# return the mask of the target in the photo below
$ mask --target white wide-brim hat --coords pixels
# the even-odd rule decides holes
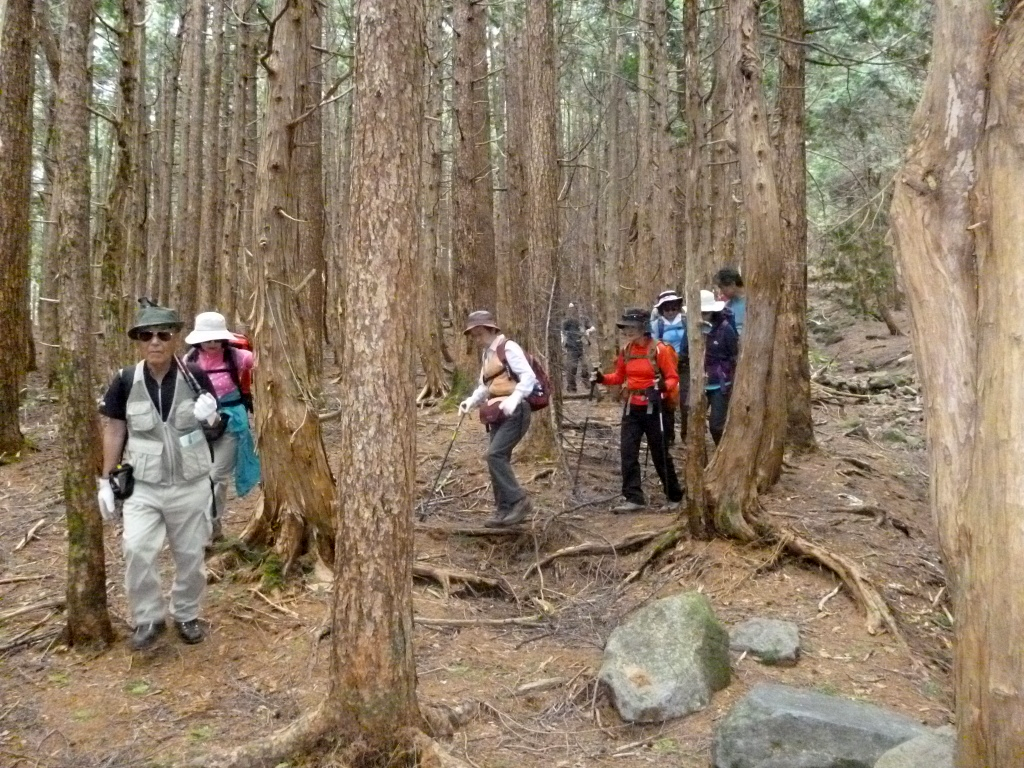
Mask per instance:
[[[196,345],[206,342],[219,340],[232,341],[236,339],[235,335],[227,329],[226,320],[222,314],[215,312],[204,312],[196,315],[194,328],[185,339],[185,344]]]
[[[682,302],[682,300],[675,291],[668,290],[661,293],[659,296],[655,307],[658,308],[667,303]]]
[[[723,310],[726,306],[726,302],[716,300],[712,291],[708,290],[700,290],[701,303],[700,310],[702,313],[709,312],[718,312]],[[686,313],[686,307],[684,307],[682,312]]]

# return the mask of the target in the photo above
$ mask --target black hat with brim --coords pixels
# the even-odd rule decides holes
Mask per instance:
[[[650,314],[646,309],[634,307],[624,310],[620,319],[616,324],[618,328],[631,327],[635,327],[646,328],[650,320]]]
[[[155,305],[149,305],[140,308],[137,312],[133,325],[128,329],[127,336],[136,341],[138,337],[138,332],[146,328],[160,326],[171,327],[179,331],[184,325],[176,310]]]

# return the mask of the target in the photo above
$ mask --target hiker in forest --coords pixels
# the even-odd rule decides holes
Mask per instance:
[[[732,315],[731,322],[738,335],[742,335],[745,322],[746,304],[745,290],[743,280],[737,269],[727,267],[719,270],[714,277],[713,282],[716,290],[717,298],[725,302],[726,307]]]
[[[686,343],[685,317],[682,313],[682,300],[674,290],[666,290],[661,293],[655,306],[658,315],[652,317],[650,328],[651,336],[657,341],[670,345],[676,353],[678,361],[682,361],[682,350]],[[667,404],[662,410],[665,440],[670,447],[674,442],[676,409]],[[677,369],[680,379],[680,386],[685,388],[688,378],[681,365]]]
[[[640,452],[641,438],[646,436],[648,449],[668,501],[664,511],[677,509],[683,495],[665,439],[661,411],[678,393],[677,359],[672,346],[654,340],[649,333],[650,312],[641,308],[629,308],[624,311],[618,324],[622,345],[612,373],[602,373],[596,368],[591,381],[606,385],[624,385],[626,395],[620,430],[620,451],[622,478],[622,491],[625,501],[611,510],[616,513],[636,512],[646,507],[640,467]]]
[[[562,324],[561,333],[561,342],[565,352],[565,368],[567,380],[567,392],[573,393],[577,391],[577,375],[581,381],[585,381],[587,376],[585,363],[583,359],[585,346],[590,344],[590,336],[595,330],[588,317],[582,315],[578,306],[570,302],[567,314]]]
[[[511,466],[512,451],[528,431],[532,411],[525,398],[533,392],[538,381],[521,346],[503,336],[491,311],[481,310],[470,313],[464,332],[482,352],[479,382],[473,393],[459,405],[459,414],[464,415],[474,408],[480,406],[480,418],[489,433],[489,445],[486,456],[495,502],[495,516],[484,523],[487,527],[502,527],[521,523],[532,511],[532,504],[529,497],[520,485]]]
[[[702,330],[705,336],[705,390],[708,403],[708,417],[709,429],[715,445],[719,443],[724,432],[732,386],[735,374],[739,348],[739,339],[731,314],[724,301],[716,299],[712,291],[702,289],[700,293],[701,299]],[[681,399],[684,404],[680,409],[682,421],[681,432],[684,442],[687,434],[687,415],[688,409],[685,405],[688,392],[685,388]],[[689,356],[688,347],[684,345],[680,368],[689,371]]]
[[[211,452],[202,425],[215,428],[221,423],[210,379],[200,370],[185,372],[175,354],[183,324],[175,310],[150,304],[141,307],[127,335],[137,342],[141,362],[121,370],[107,389],[100,410],[104,417],[102,474],[98,481],[98,500],[103,518],[113,523],[118,517],[114,494],[123,499],[123,548],[125,559],[125,588],[135,629],[129,643],[135,651],[149,647],[165,629],[165,609],[157,558],[167,539],[176,571],[167,610],[183,642],[194,644],[202,641],[205,635],[199,621],[200,604],[207,584],[203,552],[211,534]]]
[[[207,373],[212,384],[212,392],[217,399],[219,415],[227,422],[223,434],[212,443],[213,457],[212,479],[214,495],[212,541],[223,539],[222,522],[225,511],[229,483],[233,477],[237,496],[243,498],[260,480],[260,467],[249,423],[247,408],[251,408],[251,398],[248,404],[244,396],[248,389],[242,382],[248,381],[253,367],[254,357],[251,351],[234,346],[240,339],[228,330],[224,316],[216,312],[204,312],[196,315],[194,328],[184,341],[192,347],[185,360]]]

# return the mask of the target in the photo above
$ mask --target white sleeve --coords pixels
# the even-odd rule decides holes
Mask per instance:
[[[483,403],[487,398],[487,386],[483,380],[483,368],[481,364],[481,371],[478,380],[478,385],[471,394],[468,399],[470,402],[470,407],[476,407]]]
[[[514,397],[519,401],[532,393],[537,384],[537,378],[529,364],[521,347],[515,341],[507,341],[505,345],[505,357],[509,368],[518,381],[513,394],[509,397]]]

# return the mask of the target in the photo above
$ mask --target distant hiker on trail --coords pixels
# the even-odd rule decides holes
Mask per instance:
[[[571,302],[568,306],[568,311],[561,328],[561,342],[565,352],[565,366],[567,386],[567,392],[577,392],[577,375],[581,381],[585,381],[587,375],[585,365],[583,361],[585,345],[589,345],[590,341],[589,337],[595,330],[588,318],[582,315],[577,305]]]
[[[686,341],[685,317],[682,313],[682,300],[674,290],[666,290],[661,293],[655,306],[658,316],[653,316],[650,325],[651,336],[657,341],[670,345],[676,353],[678,360],[682,361],[682,354]],[[667,404],[662,410],[665,438],[670,447],[674,442],[675,409]],[[686,379],[681,365],[677,370],[683,387]]]
[[[211,453],[202,424],[214,428],[221,424],[211,382],[203,371],[184,372],[174,356],[183,324],[175,310],[148,304],[139,310],[127,336],[138,342],[138,351],[144,360],[119,372],[107,390],[100,409],[104,418],[102,474],[98,481],[98,499],[102,515],[107,522],[116,520],[115,492],[123,500],[123,548],[125,559],[125,588],[135,626],[130,645],[135,651],[149,647],[165,629],[165,608],[157,559],[167,538],[176,571],[167,610],[184,643],[200,643],[205,635],[198,619],[206,582],[204,550],[211,533]]]
[[[491,311],[481,310],[470,313],[464,333],[482,350],[479,384],[472,394],[459,405],[459,413],[463,415],[480,405],[480,418],[490,436],[486,457],[495,501],[495,516],[484,524],[489,527],[502,527],[521,523],[532,511],[532,503],[518,482],[511,465],[512,451],[528,431],[531,418],[531,407],[524,399],[533,392],[538,381],[521,346],[503,336]]]
[[[613,508],[614,513],[636,512],[646,507],[639,459],[641,438],[646,436],[648,449],[668,501],[664,511],[676,510],[683,496],[664,437],[661,410],[678,392],[677,358],[672,346],[653,340],[648,332],[650,316],[643,308],[625,309],[617,325],[623,344],[613,372],[604,374],[595,370],[592,380],[605,385],[625,385],[626,397],[620,431],[620,451],[622,478],[622,491],[625,502]]]
[[[705,335],[705,366],[706,382],[705,389],[708,402],[708,415],[709,429],[716,445],[721,441],[725,426],[738,355],[739,336],[732,323],[732,317],[724,301],[716,300],[712,291],[701,290],[702,329]],[[685,406],[681,408],[682,420],[682,438],[686,439],[686,414],[688,410]],[[684,356],[681,367],[689,371],[688,348],[684,347]],[[685,405],[688,388],[684,386],[682,400]]]
[[[255,451],[245,402],[243,398],[243,382],[251,375],[254,357],[251,351],[231,346],[240,338],[228,331],[224,316],[216,312],[204,312],[196,316],[194,329],[184,340],[192,347],[185,360],[207,373],[212,384],[221,418],[226,420],[226,428],[221,436],[212,443],[213,457],[212,479],[214,492],[213,525],[212,540],[223,539],[222,522],[226,507],[228,484],[233,476],[238,497],[244,497],[260,480],[260,463]]]
[[[739,272],[735,268],[727,267],[717,271],[713,281],[718,298],[725,302],[725,306],[732,314],[731,322],[738,335],[742,335],[745,322],[746,302],[745,290],[743,280]]]

